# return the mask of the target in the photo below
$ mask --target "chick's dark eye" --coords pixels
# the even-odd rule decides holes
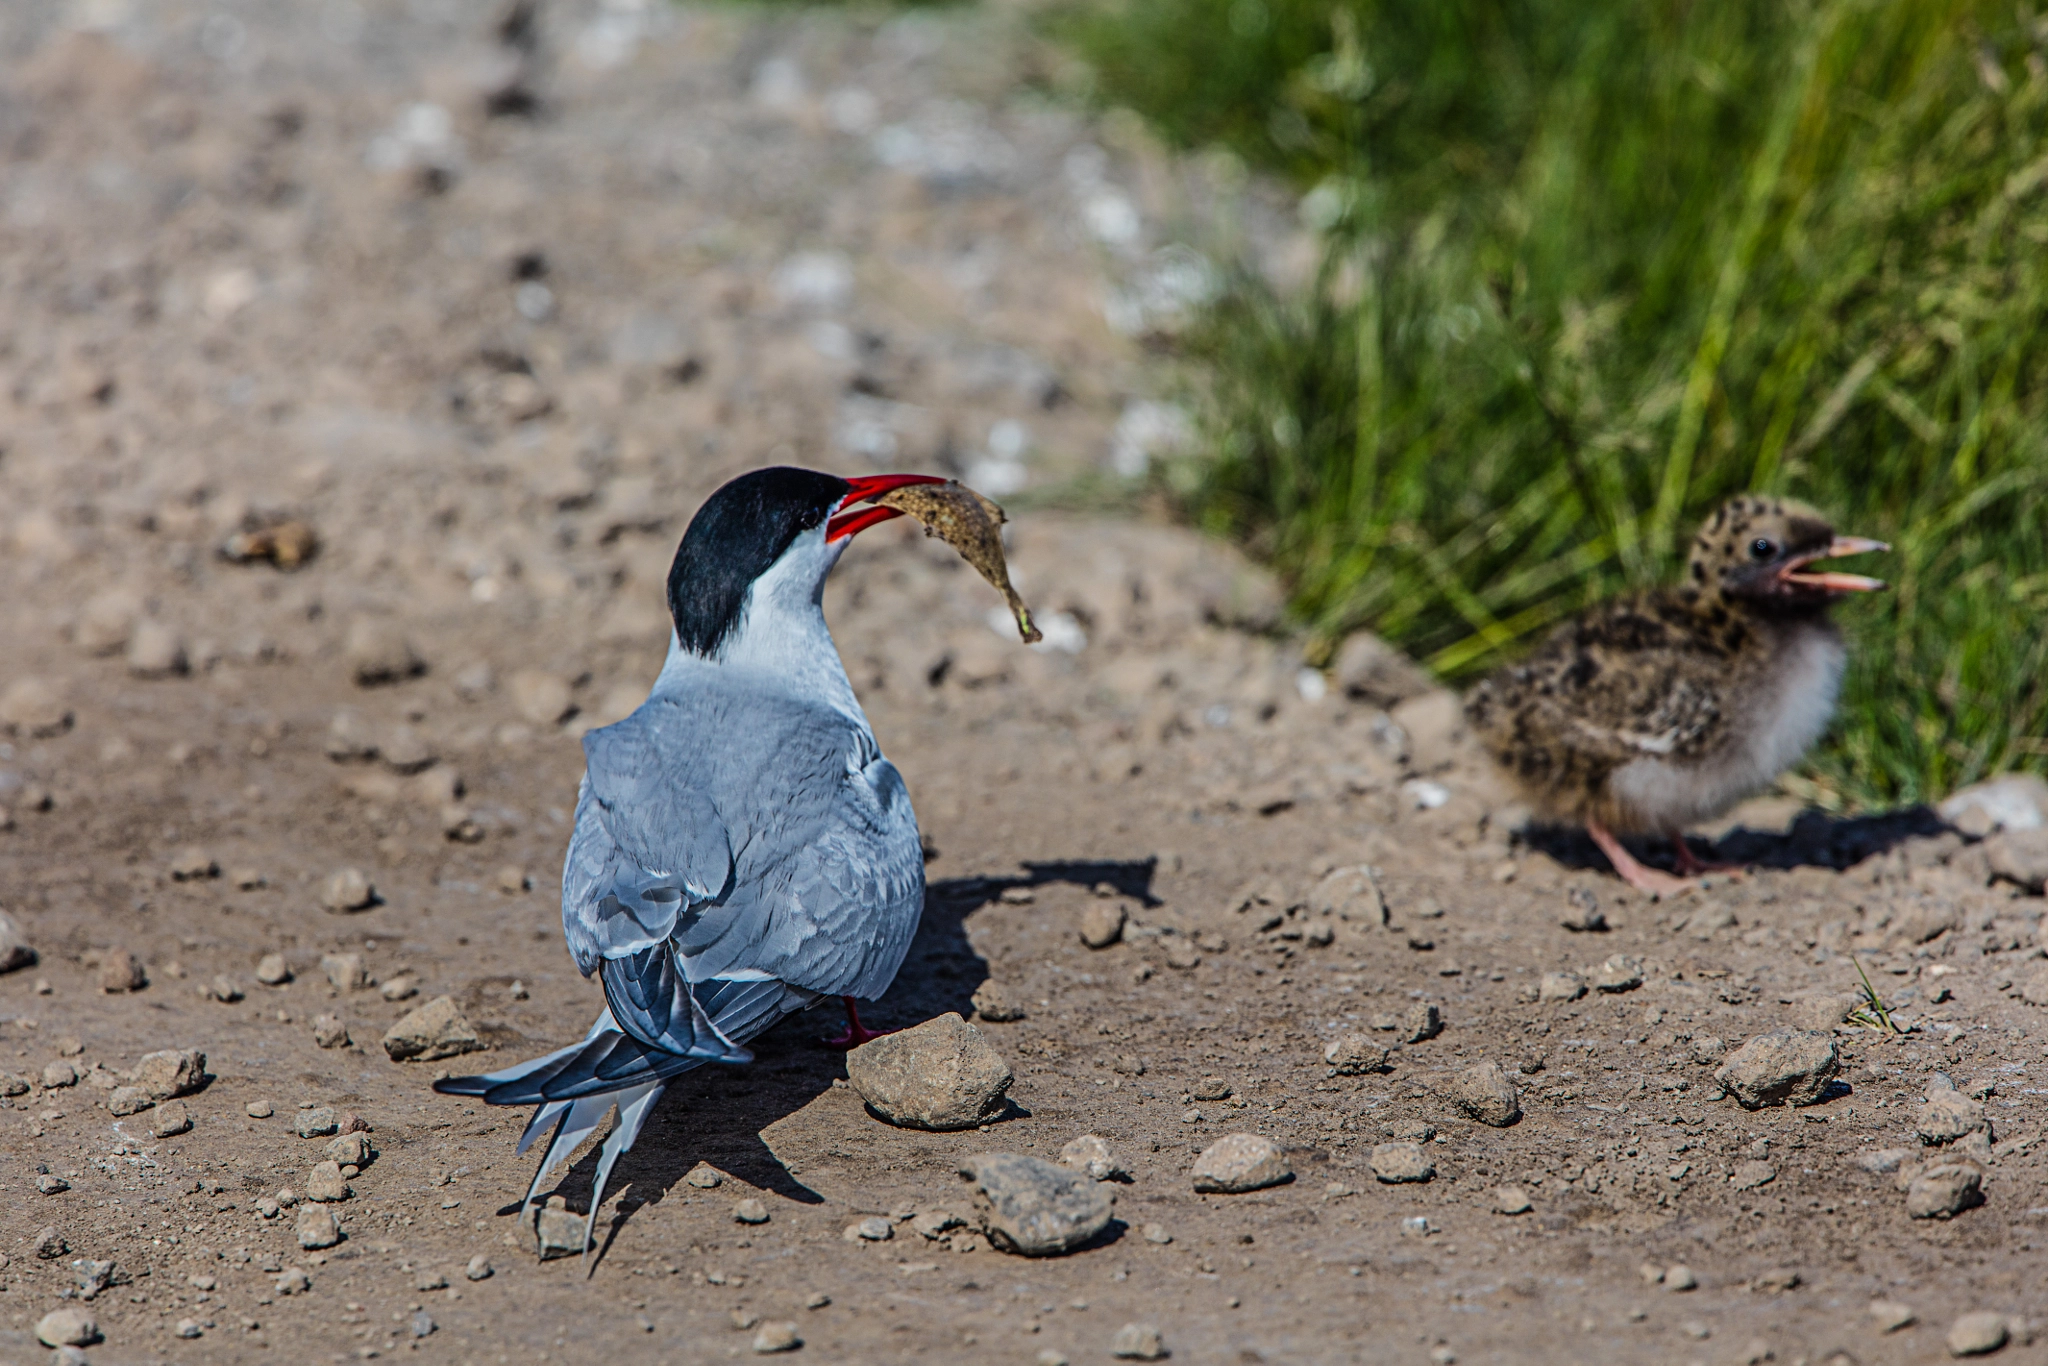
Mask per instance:
[[[1775,554],[1776,548],[1772,541],[1764,538],[1758,538],[1751,543],[1750,550],[1752,558],[1758,561],[1768,560]]]

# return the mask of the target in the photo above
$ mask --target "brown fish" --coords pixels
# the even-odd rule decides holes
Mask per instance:
[[[927,535],[942,538],[1003,595],[1016,620],[1024,643],[1034,643],[1043,638],[1023,600],[1010,582],[999,529],[1007,518],[998,504],[955,480],[938,483],[917,483],[894,488],[870,500],[875,504],[909,516],[923,524]]]

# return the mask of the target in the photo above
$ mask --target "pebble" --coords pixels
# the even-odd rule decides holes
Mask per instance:
[[[204,849],[198,846],[187,846],[171,859],[168,870],[174,881],[193,881],[210,879],[219,876],[219,866]]]
[[[1375,1145],[1370,1156],[1370,1164],[1376,1178],[1382,1183],[1393,1184],[1429,1181],[1435,1174],[1433,1165],[1418,1144],[1411,1142],[1390,1142]]]
[[[415,727],[402,724],[392,728],[378,745],[379,756],[386,766],[402,775],[419,773],[433,766],[440,758],[429,742]]]
[[[1179,935],[1163,937],[1162,954],[1166,966],[1181,971],[1191,971],[1201,965],[1202,957],[1193,941]]]
[[[1642,983],[1642,965],[1639,959],[1626,955],[1618,954],[1611,957],[1592,972],[1592,986],[1598,992],[1610,994],[1624,993],[1640,987]]]
[[[234,980],[225,974],[217,974],[203,990],[203,996],[218,1003],[234,1003],[244,999],[244,994]]]
[[[889,1220],[880,1216],[868,1216],[844,1227],[842,1231],[843,1240],[851,1242],[872,1241],[887,1241],[893,1238],[893,1226]]]
[[[40,1231],[34,1246],[34,1255],[41,1260],[53,1260],[62,1256],[69,1251],[69,1245],[55,1227],[46,1227]]]
[[[409,999],[418,993],[418,979],[410,973],[400,973],[380,986],[380,996],[387,1002],[396,1002]]]
[[[368,987],[369,979],[363,955],[359,953],[324,954],[321,961],[322,971],[335,991],[345,994]]]
[[[1543,974],[1538,984],[1538,1000],[1546,1002],[1568,1002],[1577,1000],[1584,996],[1587,990],[1584,980],[1576,974],[1568,972],[1552,972]]]
[[[741,1224],[756,1225],[768,1223],[770,1216],[768,1209],[763,1201],[757,1198],[749,1197],[736,1202],[733,1211],[733,1219]]]
[[[1110,1180],[1125,1176],[1126,1172],[1106,1140],[1096,1134],[1085,1134],[1070,1141],[1062,1147],[1058,1160],[1060,1166],[1079,1172],[1096,1181]]]
[[[1106,1228],[1111,1216],[1112,1199],[1099,1183],[1082,1174],[1033,1157],[1015,1154],[988,1154],[969,1157],[959,1167],[960,1174],[974,1184],[984,1232],[997,1249],[1027,1256],[1059,1256],[1083,1245]]]
[[[342,1174],[340,1164],[330,1159],[315,1164],[308,1173],[305,1193],[308,1200],[318,1203],[327,1203],[347,1200],[353,1194]]]
[[[1364,1034],[1354,1032],[1339,1037],[1326,1046],[1323,1053],[1324,1062],[1336,1075],[1359,1075],[1386,1070],[1390,1051]]]
[[[274,1108],[271,1102],[267,1100],[258,1100],[249,1102],[245,1106],[245,1113],[248,1117],[260,1119],[271,1117],[274,1113]]]
[[[196,1320],[186,1318],[178,1321],[173,1331],[174,1336],[180,1339],[196,1339],[202,1336],[204,1330]]]
[[[300,1138],[325,1137],[337,1133],[337,1122],[335,1112],[331,1107],[316,1106],[301,1109],[294,1119],[294,1130]]]
[[[1733,1190],[1740,1191],[1755,1189],[1774,1181],[1777,1175],[1777,1169],[1765,1161],[1752,1159],[1737,1163],[1730,1174],[1729,1181]]]
[[[415,1060],[430,1061],[453,1056],[483,1048],[480,1038],[449,996],[442,996],[412,1011],[392,1026],[382,1037],[382,1046],[393,1061]]]
[[[1532,1207],[1530,1197],[1522,1186],[1514,1184],[1505,1184],[1494,1187],[1492,1193],[1493,1208],[1498,1213],[1512,1216],[1529,1212]]]
[[[129,673],[135,677],[151,679],[182,675],[188,671],[187,649],[182,635],[172,624],[154,619],[144,619],[136,624],[129,639],[125,660]]]
[[[311,1278],[302,1268],[292,1266],[284,1269],[274,1282],[273,1289],[278,1294],[286,1296],[305,1293],[311,1289]]]
[[[1206,1102],[1215,1102],[1229,1099],[1234,1089],[1220,1077],[1210,1076],[1202,1079],[1190,1092],[1194,1100]]]
[[[771,1354],[796,1350],[803,1344],[795,1323],[787,1321],[774,1321],[761,1324],[752,1341],[752,1350],[758,1354]]]
[[[419,1292],[428,1292],[445,1289],[448,1283],[445,1275],[436,1271],[422,1269],[417,1273],[414,1283],[414,1289]]]
[[[1294,1174],[1279,1145],[1269,1138],[1248,1133],[1233,1133],[1219,1140],[1200,1154],[1190,1172],[1195,1191],[1209,1193],[1241,1193],[1291,1181]]]
[[[152,1107],[156,1101],[142,1088],[129,1085],[115,1087],[109,1094],[107,1104],[109,1111],[116,1116],[126,1116],[139,1113]]]
[[[968,1129],[990,1121],[1003,1111],[1014,1075],[980,1032],[950,1011],[917,1026],[871,1040],[845,1055],[849,1084],[871,1110],[886,1121],[902,1127],[938,1131]]]
[[[347,867],[332,873],[323,884],[321,896],[322,905],[331,912],[344,913],[365,909],[375,904],[377,900],[376,890],[367,875],[357,868]]]
[[[1111,1356],[1122,1359],[1160,1360],[1168,1355],[1160,1330],[1151,1324],[1127,1323],[1117,1330],[1110,1342]]]
[[[411,1334],[415,1339],[424,1338],[436,1331],[437,1325],[430,1315],[423,1311],[419,1311],[414,1314],[410,1322],[409,1327]]]
[[[2007,830],[1985,841],[1983,846],[1993,876],[2013,883],[2032,895],[2038,896],[2048,889],[2048,827],[2025,830]]]
[[[1410,1006],[1401,1016],[1397,1025],[1397,1035],[1403,1042],[1412,1044],[1429,1040],[1441,1033],[1443,1027],[1439,1008],[1435,1003],[1417,1002]]]
[[[4,911],[0,911],[0,973],[10,972],[33,965],[39,960],[37,952],[29,943],[25,934],[15,920]]]
[[[1147,1242],[1159,1245],[1168,1245],[1174,1241],[1174,1235],[1163,1225],[1155,1222],[1146,1224],[1143,1230],[1143,1236]]]
[[[99,974],[99,988],[106,993],[124,993],[142,990],[149,981],[142,962],[126,949],[117,948],[109,951],[102,959]]]
[[[1824,1033],[1784,1028],[1757,1035],[1727,1057],[1715,1074],[1715,1079],[1747,1110],[1776,1105],[1812,1105],[1824,1098],[1839,1069],[1839,1059],[1832,1036]]]
[[[279,953],[270,953],[262,957],[255,971],[256,980],[265,985],[276,986],[291,982],[293,975],[283,954]]]
[[[74,716],[56,687],[41,678],[25,677],[16,680],[0,693],[0,729],[32,739],[52,737],[70,729]]]
[[[924,1211],[916,1215],[911,1222],[912,1229],[928,1240],[936,1240],[951,1231],[965,1226],[967,1221],[957,1213],[944,1209]]]
[[[326,1159],[340,1166],[366,1167],[377,1155],[365,1133],[344,1131],[329,1142],[324,1151]]]
[[[13,1097],[26,1094],[33,1086],[27,1078],[14,1073],[0,1072],[0,1097]]]
[[[206,1078],[206,1055],[198,1049],[157,1050],[146,1055],[139,1061],[131,1079],[154,1100],[164,1100],[192,1093],[202,1086]]]
[[[359,685],[367,687],[397,682],[425,672],[426,664],[397,622],[359,616],[350,623],[345,637],[344,652],[351,678]]]
[[[234,564],[266,561],[283,570],[293,570],[308,562],[318,550],[319,540],[316,530],[303,520],[292,519],[254,530],[240,530],[228,536],[219,548],[221,556]]]
[[[494,1274],[494,1269],[486,1256],[482,1254],[477,1254],[471,1258],[464,1268],[465,1279],[476,1282],[488,1279]]]
[[[1122,937],[1127,917],[1125,906],[1116,902],[1093,901],[1083,910],[1079,932],[1082,942],[1091,949],[1104,949],[1118,942]]]
[[[569,683],[557,675],[538,670],[528,669],[515,672],[507,682],[514,709],[524,720],[537,727],[552,727],[567,719],[573,713],[573,693]]]
[[[714,1168],[703,1162],[699,1163],[689,1171],[684,1178],[687,1184],[698,1189],[714,1189],[721,1185],[724,1179],[723,1175]]]
[[[1573,887],[1566,892],[1566,908],[1560,923],[1565,929],[1576,932],[1602,932],[1608,929],[1608,924],[1594,891],[1584,887]]]
[[[313,1022],[313,1037],[318,1047],[325,1049],[345,1047],[351,1042],[346,1025],[338,1015],[329,1013],[316,1016]]]
[[[85,1310],[73,1308],[60,1308],[44,1315],[37,1323],[34,1331],[37,1339],[48,1347],[84,1347],[100,1340],[100,1332],[94,1317]]]
[[[1912,1325],[1917,1321],[1917,1313],[1905,1304],[1895,1301],[1880,1299],[1869,1304],[1868,1310],[1878,1331],[1882,1333],[1891,1333]]]
[[[1917,1114],[1915,1128],[1923,1143],[1933,1145],[1951,1143],[1967,1134],[1982,1130],[1986,1123],[1984,1105],[1955,1090],[1952,1085],[1941,1089],[1931,1089]]]
[[[47,1089],[54,1089],[74,1086],[78,1080],[78,1071],[69,1061],[57,1060],[46,1065],[41,1074],[41,1085]]]
[[[61,1193],[71,1189],[69,1182],[60,1177],[49,1174],[43,1174],[36,1177],[35,1186],[39,1193],[46,1195],[52,1195]]]
[[[1998,1313],[1978,1311],[1961,1315],[1952,1324],[1946,1338],[1946,1345],[1952,1356],[1960,1357],[1990,1354],[2003,1348],[2009,1340],[2010,1330],[2006,1317]]]
[[[1677,1264],[1668,1268],[1664,1273],[1662,1282],[1666,1289],[1678,1292],[1690,1291],[1696,1288],[1699,1284],[1696,1274],[1685,1264]]]
[[[1027,1010],[992,979],[979,984],[972,996],[971,1003],[978,1019],[992,1023],[1013,1023],[1027,1018]]]
[[[159,1104],[151,1117],[150,1130],[152,1136],[161,1139],[172,1137],[190,1131],[194,1125],[188,1109],[183,1101],[171,1100]]]
[[[1472,1118],[1491,1127],[1502,1128],[1511,1126],[1521,1118],[1519,1094],[1503,1068],[1496,1063],[1486,1062],[1463,1070],[1453,1077],[1449,1095],[1459,1109]]]
[[[1983,1202],[1981,1190],[1982,1174],[1973,1163],[1945,1163],[1930,1168],[1911,1179],[1907,1192],[1907,1213],[1914,1219],[1948,1219]]]
[[[1331,870],[1310,893],[1309,909],[1319,916],[1375,929],[1386,928],[1390,915],[1384,893],[1372,869],[1362,864]]]
[[[324,1204],[305,1204],[300,1207],[295,1224],[295,1236],[301,1249],[314,1250],[333,1246],[341,1242],[341,1235],[335,1216]]]

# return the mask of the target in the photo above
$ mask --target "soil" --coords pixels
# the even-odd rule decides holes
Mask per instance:
[[[35,1360],[34,1324],[78,1295],[77,1258],[113,1261],[93,1361],[704,1360],[753,1355],[757,1320],[794,1323],[804,1358],[1106,1362],[1124,1324],[1156,1325],[1174,1361],[1937,1361],[1962,1313],[2011,1315],[2005,1360],[2032,1361],[2044,1262],[2040,1011],[2024,1001],[2043,901],[1990,882],[1985,851],[1921,810],[1839,822],[1769,799],[1721,832],[1752,874],[1663,904],[1626,892],[1581,837],[1538,831],[1461,732],[1448,694],[1351,699],[1301,671],[1269,581],[1226,549],[1145,521],[1030,511],[1033,489],[1093,486],[1171,422],[1144,347],[1170,220],[1227,180],[1033,94],[1039,53],[1004,7],[883,17],[727,9],[547,6],[533,40],[456,4],[19,4],[0,10],[0,582],[0,684],[15,732],[0,742],[0,900],[41,958],[0,978],[0,1068],[36,1082],[0,1106],[0,1360]],[[863,1110],[817,1011],[761,1038],[751,1067],[701,1070],[671,1089],[613,1179],[592,1264],[536,1258],[514,1216],[532,1167],[512,1150],[525,1116],[432,1094],[435,1074],[501,1065],[580,1036],[601,1000],[563,953],[554,902],[583,729],[631,710],[662,657],[661,579],[688,511],[725,476],[773,458],[837,469],[927,468],[1015,488],[1011,565],[1049,638],[1026,650],[996,595],[944,547],[896,525],[864,533],[828,589],[827,612],[882,744],[907,777],[932,852],[923,929],[871,1024],[972,1018],[1016,1073],[1005,1117],[965,1134],[895,1130]],[[1036,1261],[916,1231],[911,1214],[972,1208],[957,1163],[979,1151],[1053,1156],[1081,1133],[1102,1135],[1128,1170],[1108,1232],[1076,1254]],[[1840,1024],[1841,1075],[1816,1106],[1743,1111],[1713,1080],[1716,1047],[1824,1016],[1858,981],[1855,952],[1906,1033]],[[1936,1072],[1987,1098],[1983,1205],[1922,1221],[1868,1153],[1922,1147],[1914,1118]],[[345,1240],[310,1253],[258,1202],[306,1185],[328,1142],[293,1134],[301,1106],[359,1114],[377,1154],[337,1205]],[[153,1138],[154,1110],[116,1118],[101,1087],[164,1047],[205,1051],[189,1132]],[[1294,1179],[1247,1194],[1195,1194],[1194,1156],[1238,1131],[1280,1142]],[[451,996],[489,1051],[396,1064],[378,1042],[399,1015]],[[293,518],[319,537],[303,568],[224,560],[228,536]],[[1489,1061],[1520,1091],[1520,1121],[1489,1128],[1453,1103],[1455,1073]],[[1382,1185],[1369,1158],[1381,1141],[1418,1142],[1434,1179]],[[1324,1050],[1351,1033],[1392,1049],[1385,1071],[1336,1073]],[[1601,969],[1620,991],[1539,1000],[1544,974]],[[368,908],[329,910],[329,879],[353,867],[376,888]],[[372,986],[332,986],[322,957],[357,952]],[[1084,946],[1084,912],[1122,906],[1118,940]],[[585,1152],[552,1189],[580,1210],[596,1161]],[[142,962],[140,991],[100,989],[121,951]],[[1874,1299],[1909,1305],[1920,1322],[1882,1334]],[[321,1048],[314,1019],[333,1014],[353,1042]],[[1501,1183],[1524,1189],[1528,1213],[1496,1213]],[[254,970],[274,952],[296,975],[271,987]],[[1443,1028],[1419,1039],[1405,1022],[1429,1003]],[[842,1236],[877,1215],[892,1238]],[[86,1079],[43,1085],[60,1057]]]

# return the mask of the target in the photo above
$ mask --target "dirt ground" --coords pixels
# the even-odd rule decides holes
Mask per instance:
[[[93,1362],[705,1360],[752,1356],[756,1321],[795,1323],[803,1359],[1106,1363],[1119,1327],[1151,1323],[1182,1362],[1917,1362],[1947,1360],[1950,1323],[1970,1311],[2009,1315],[2001,1361],[2043,1361],[2042,1014],[2023,1000],[2043,902],[1989,879],[1986,851],[1921,811],[1843,822],[1760,801],[1727,845],[1758,872],[1662,905],[1625,892],[1581,839],[1516,836],[1523,813],[1460,734],[1448,695],[1351,697],[1300,671],[1268,582],[1224,549],[1143,521],[1018,512],[1012,562],[1051,639],[1025,651],[971,571],[902,526],[863,535],[828,590],[827,613],[884,747],[905,774],[933,852],[924,925],[876,1021],[905,1026],[950,1009],[977,1020],[1016,1073],[1010,1113],[978,1133],[898,1131],[862,1110],[818,1011],[763,1037],[751,1068],[698,1071],[667,1094],[599,1213],[596,1269],[536,1260],[512,1217],[532,1167],[512,1150],[524,1117],[432,1094],[437,1072],[498,1066],[578,1037],[601,1003],[562,950],[555,906],[582,729],[626,714],[654,676],[666,636],[659,585],[689,510],[724,477],[764,461],[952,471],[1007,493],[1095,485],[1170,445],[1176,425],[1144,346],[1201,283],[1175,227],[1225,203],[1277,259],[1293,248],[1258,192],[1212,164],[1176,165],[1032,92],[1038,57],[1004,7],[862,19],[771,10],[548,4],[531,32],[464,3],[11,3],[0,9],[0,713],[0,899],[40,958],[0,977],[0,1068],[33,1084],[0,1102],[0,1362],[41,1360],[33,1325],[62,1306],[94,1314]],[[1129,1167],[1109,1233],[1077,1254],[1037,1261],[915,1231],[911,1214],[969,1207],[955,1163],[973,1152],[1055,1153],[1092,1131]],[[1743,1111],[1712,1079],[1719,1054],[1856,988],[1857,952],[1908,1033],[1839,1026],[1840,1079],[1821,1105]],[[1986,1173],[1981,1207],[1916,1221],[1878,1151],[1921,1161],[1915,1115],[1936,1072],[1983,1096],[1990,1127],[1956,1144]],[[345,1241],[309,1254],[260,1203],[305,1183],[328,1143],[293,1133],[303,1106],[360,1114],[377,1153],[338,1205]],[[108,1109],[119,1075],[162,1048],[203,1049],[210,1073],[179,1135]],[[1233,1131],[1280,1141],[1295,1179],[1248,1195],[1196,1195],[1193,1156]],[[399,1015],[449,995],[491,1050],[436,1063],[392,1063],[378,1039]],[[318,552],[296,571],[220,557],[229,535],[289,517],[315,529]],[[1454,1073],[1498,1062],[1521,1092],[1518,1124],[1476,1124],[1449,1097]],[[1383,1185],[1368,1160],[1382,1141],[1420,1141],[1435,1179]],[[1353,1033],[1393,1049],[1386,1070],[1337,1074],[1324,1049]],[[346,868],[375,884],[368,909],[330,911],[324,889]],[[1128,916],[1119,943],[1084,947],[1081,916],[1108,902]],[[115,1262],[114,1283],[80,1306],[78,1259]],[[360,953],[370,986],[338,991],[322,959]],[[585,1154],[557,1189],[580,1209],[595,1163]],[[1868,1307],[1905,1303],[1919,1322],[1885,1333]],[[125,950],[147,986],[101,990]],[[894,1237],[850,1242],[846,1227],[879,1213]],[[322,1048],[314,1020],[333,1014],[353,1042]],[[1527,1213],[1496,1212],[1503,1182],[1527,1193]],[[994,992],[1024,1018],[984,1019]],[[256,980],[272,952],[294,978]]]

